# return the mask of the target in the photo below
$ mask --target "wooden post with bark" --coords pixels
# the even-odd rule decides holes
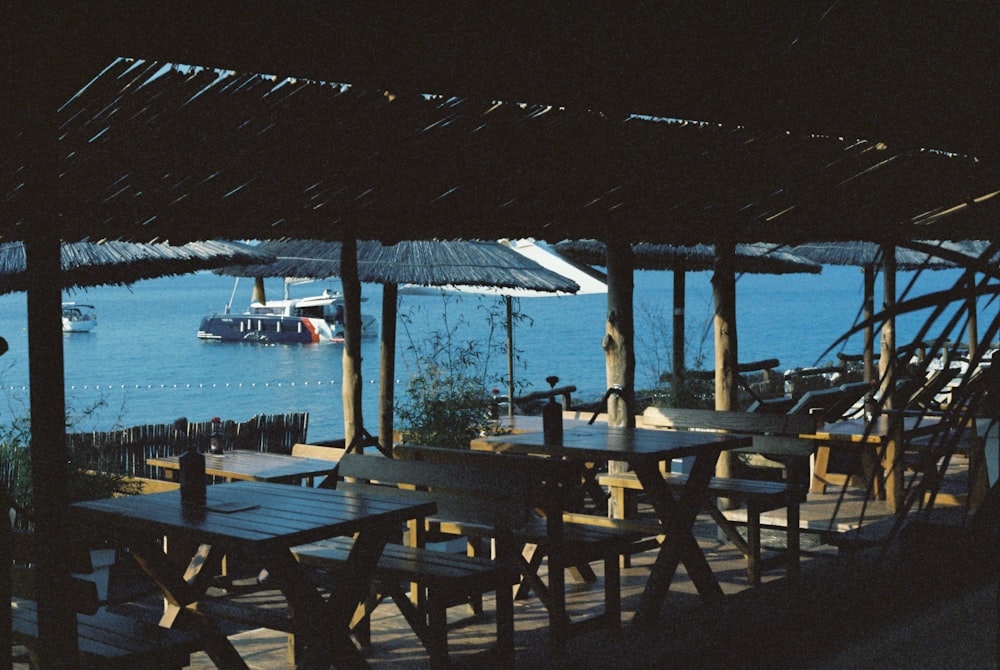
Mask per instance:
[[[362,397],[361,360],[361,288],[358,274],[357,255],[357,242],[353,235],[345,235],[341,247],[341,278],[345,309],[344,322],[345,339],[342,360],[342,378],[343,382],[342,395],[344,409],[345,431],[345,439],[348,446],[364,431]]]
[[[393,445],[394,425],[394,398],[396,331],[398,285],[394,283],[383,284],[380,353],[380,386],[378,436],[379,445],[384,454],[390,454]]]
[[[718,242],[716,246],[715,266],[712,280],[714,305],[715,383],[715,410],[720,411],[732,411],[736,409],[737,403],[738,348],[736,320],[735,244],[731,242]],[[723,451],[716,465],[716,476],[723,477],[731,476],[733,454]],[[730,506],[730,501],[720,499],[719,504],[724,510]]]
[[[631,243],[621,235],[610,234],[606,243],[608,288],[608,313],[602,347],[605,352],[607,385],[609,389],[617,385],[622,388],[621,397],[612,394],[607,399],[608,422],[609,426],[627,427],[634,426],[634,417],[632,413],[635,364],[634,350],[633,267]],[[627,463],[612,460],[608,465],[609,472],[620,472],[627,469]],[[614,501],[609,499],[608,516],[623,518],[614,507]]]

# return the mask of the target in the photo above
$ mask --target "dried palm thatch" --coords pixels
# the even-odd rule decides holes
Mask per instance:
[[[177,246],[162,243],[146,244],[115,241],[62,243],[61,248],[62,287],[81,287],[107,284],[120,285],[158,276],[183,274],[202,269],[209,269],[236,262],[267,262],[274,257],[249,245],[235,242],[208,240]],[[0,294],[25,290],[27,285],[25,248],[20,241],[0,244]]]
[[[713,269],[715,255],[713,246],[705,244],[682,246],[660,244],[638,243],[633,245],[634,268],[646,270],[687,271],[703,271]],[[818,274],[822,269],[817,262],[781,249],[776,249],[774,244],[736,244],[735,268],[737,272],[768,274],[809,273]],[[606,248],[604,242],[595,240],[568,240],[555,244],[556,250],[578,262],[596,265],[606,265]]]
[[[830,265],[842,265],[862,267],[873,266],[882,262],[883,254],[883,246],[873,242],[851,241],[821,242],[801,244],[791,248],[792,252],[815,262]],[[956,264],[936,256],[902,246],[896,246],[895,255],[897,269],[904,270],[955,268]]]
[[[579,286],[573,281],[549,270],[498,242],[458,240],[418,240],[386,245],[376,241],[362,241],[358,243],[358,275],[361,282],[385,284],[416,284],[424,286],[440,286],[452,284],[522,288],[553,292],[576,292]],[[215,270],[218,274],[261,277],[308,277],[320,279],[340,275],[340,243],[326,241],[281,239],[261,242],[256,248],[277,258],[272,264],[233,265]]]

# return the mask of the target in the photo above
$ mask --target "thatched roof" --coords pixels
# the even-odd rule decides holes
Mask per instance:
[[[162,62],[117,60],[97,75],[59,109],[60,184],[45,195],[73,217],[51,219],[64,239],[95,236],[146,241],[157,236],[174,240],[202,239],[208,229],[217,237],[270,239],[280,236],[334,240],[347,236],[391,242],[407,238],[533,237],[550,240],[606,237],[609,224],[638,242],[695,244],[717,240],[798,242],[813,239],[878,239],[910,236],[909,220],[998,189],[988,166],[965,156],[805,132],[766,131],[634,114],[509,101],[409,94],[371,87],[180,66]],[[12,205],[0,221],[0,235],[15,239],[24,235],[24,161],[13,155],[1,157],[0,190]],[[974,237],[954,215],[921,231],[942,238]]]
[[[871,267],[881,263],[883,255],[879,245],[871,242],[846,241],[842,242],[820,242],[797,245],[791,249],[792,252],[815,262],[827,265],[842,265],[862,267]],[[896,267],[901,270],[936,269],[955,268],[956,264],[940,257],[898,245],[895,249]]]
[[[111,284],[120,285],[154,277],[183,274],[202,269],[215,268],[238,261],[243,262],[251,261],[262,262],[273,260],[273,256],[245,244],[223,241],[205,241],[176,246],[165,244],[143,244],[112,241],[98,243],[86,242],[62,243],[61,248],[62,287],[67,288]],[[27,282],[25,249],[21,242],[0,244],[0,294],[25,290]]]
[[[396,91],[431,91],[460,97],[535,102],[585,109],[623,110],[766,129],[795,129],[880,139],[912,148],[926,146],[994,158],[1000,157],[1000,117],[995,112],[1000,84],[990,73],[1000,57],[997,4],[984,1],[927,0],[905,3],[905,11],[889,11],[879,2],[701,0],[696,3],[519,3],[486,11],[475,4],[432,2],[391,3],[391,9],[372,2],[193,3],[162,0],[155,3],[102,3],[82,12],[53,13],[34,3],[16,3],[4,17],[11,47],[11,84],[22,78],[30,94],[88,80],[112,56],[131,55],[332,81],[367,82]],[[11,112],[31,114],[45,108],[8,99]]]
[[[635,269],[645,270],[694,271],[713,270],[715,253],[712,245],[673,246],[640,243],[632,246]],[[822,267],[817,263],[767,244],[736,244],[735,268],[736,272],[768,274],[805,273],[819,273]],[[578,262],[601,266],[606,265],[606,244],[596,240],[567,240],[554,245],[557,251]]]
[[[496,241],[421,240],[385,245],[376,241],[362,241],[358,243],[358,273],[360,281],[385,284],[416,284],[424,286],[440,286],[452,284],[522,288],[553,292],[575,292],[579,287],[574,281],[553,272]],[[256,248],[277,258],[273,264],[236,265],[218,269],[217,273],[240,276],[327,278],[340,275],[340,243],[314,240],[285,240],[262,241]]]

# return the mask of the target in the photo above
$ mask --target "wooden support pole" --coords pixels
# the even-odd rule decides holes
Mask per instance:
[[[606,243],[608,279],[608,313],[605,335],[602,344],[606,357],[606,376],[608,387],[619,385],[623,389],[621,397],[611,396],[608,400],[609,426],[625,426],[634,425],[634,418],[631,414],[635,371],[633,293],[634,285],[631,243],[622,234],[610,235]]]
[[[873,265],[867,263],[863,268],[863,307],[862,317],[864,322],[870,322],[864,327],[863,338],[864,336],[863,355],[864,381],[870,382],[875,379],[874,346],[874,325],[870,321],[874,313],[874,293],[875,269]]]
[[[618,385],[622,388],[622,398],[611,395],[608,399],[607,406],[609,426],[625,427],[634,425],[632,398],[635,368],[634,347],[633,279],[633,261],[631,244],[623,235],[610,233],[606,242],[608,290],[607,296],[608,308],[606,331],[602,343],[606,358],[606,376],[608,388]],[[617,508],[615,500],[608,500],[608,516],[612,518],[625,518],[627,510]],[[627,464],[620,461],[609,461],[608,472],[621,472],[627,470]]]
[[[738,344],[736,322],[735,244],[731,242],[716,243],[715,269],[712,280],[714,303],[715,383],[715,410],[720,411],[734,411],[737,407]],[[724,450],[716,463],[716,477],[731,477],[732,463],[732,455]],[[724,509],[730,506],[730,501],[719,499],[719,506]]]
[[[394,398],[396,331],[398,288],[397,283],[383,284],[380,354],[380,389],[378,434],[379,444],[383,453],[391,453],[394,431]]]
[[[344,408],[345,434],[346,445],[350,446],[358,434],[364,431],[362,397],[361,358],[361,288],[358,274],[357,255],[357,242],[353,235],[345,235],[341,245],[341,278],[345,307],[344,325],[345,339],[343,351],[342,394]]]
[[[879,366],[880,388],[882,400],[882,408],[885,412],[888,424],[888,438],[886,443],[885,458],[887,470],[885,486],[887,507],[891,511],[895,511],[903,498],[904,480],[904,472],[902,460],[902,416],[892,411],[896,405],[895,391],[897,374],[896,365],[896,344],[895,317],[891,315],[896,299],[896,251],[894,245],[886,244],[882,246],[883,260],[883,310],[888,316],[883,320]]]
[[[673,396],[678,399],[685,397],[683,392],[686,362],[685,347],[685,310],[686,270],[676,268],[673,272],[673,332],[672,336],[673,348]]]
[[[65,558],[68,554],[70,530],[67,524],[69,456],[65,432],[65,398],[63,336],[61,325],[61,292],[60,241],[55,231],[43,222],[36,221],[24,243],[28,273],[28,353],[30,377],[31,465],[35,527],[34,539],[38,557],[38,596],[39,662],[41,667],[52,668],[74,667],[77,655],[76,613],[66,604],[65,595],[70,592],[70,578]]]

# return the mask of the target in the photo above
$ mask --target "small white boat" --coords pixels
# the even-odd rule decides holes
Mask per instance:
[[[71,302],[62,302],[62,330],[69,333],[80,332],[89,332],[95,328],[97,324],[97,317],[94,305]]]

